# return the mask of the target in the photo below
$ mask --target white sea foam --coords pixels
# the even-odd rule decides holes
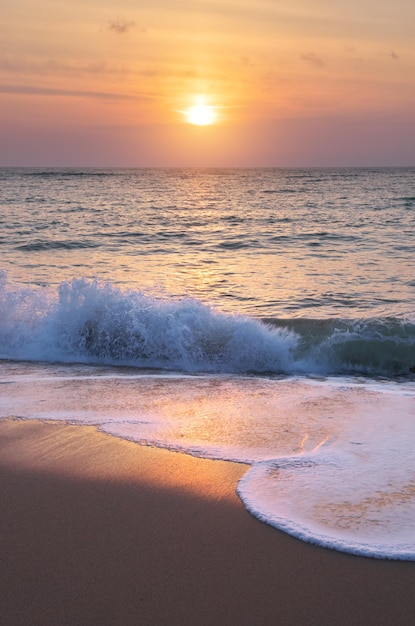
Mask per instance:
[[[226,376],[198,376],[139,374],[129,371],[76,366],[61,367],[2,363],[0,416],[16,415],[23,418],[51,419],[80,424],[95,424],[101,431],[146,445],[153,445],[204,457],[238,461],[252,466],[238,485],[238,493],[249,510],[260,519],[306,541],[348,552],[382,558],[415,559],[415,455],[412,444],[415,434],[415,384],[342,379],[316,380],[293,378],[276,380],[254,377]]]
[[[358,414],[361,427],[353,420],[342,438],[328,445],[323,445],[311,453],[256,463],[238,484],[238,493],[249,510],[260,519],[303,540],[339,550],[370,557],[415,560],[415,453],[413,447],[415,432],[415,396],[373,395],[370,407],[362,407]]]

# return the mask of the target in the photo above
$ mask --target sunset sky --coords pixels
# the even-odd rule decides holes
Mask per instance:
[[[0,11],[0,166],[268,166],[415,165],[415,0],[139,0],[133,0],[2,0]],[[186,111],[200,98],[215,119],[204,125],[190,124]]]

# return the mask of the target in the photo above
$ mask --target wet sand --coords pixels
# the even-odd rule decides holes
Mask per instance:
[[[412,625],[415,621],[415,563],[378,560],[348,555],[306,544],[259,522],[247,512],[235,494],[236,481],[248,469],[244,465],[197,459],[184,455],[140,446],[97,432],[94,428],[15,420],[0,421],[1,564],[0,582],[2,593],[0,617],[1,625],[80,625],[121,626],[138,625],[183,626],[194,625],[320,625]]]

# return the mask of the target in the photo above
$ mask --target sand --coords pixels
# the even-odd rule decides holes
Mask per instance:
[[[304,543],[259,522],[247,512],[235,494],[236,481],[247,470],[244,465],[197,459],[181,454],[144,447],[99,433],[92,427],[3,419],[0,424],[1,556],[1,625],[162,625],[282,625],[412,625],[415,621],[415,563],[379,560],[348,555]]]

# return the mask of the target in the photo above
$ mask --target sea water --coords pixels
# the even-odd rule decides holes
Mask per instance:
[[[204,457],[231,460],[249,464],[236,490],[247,508],[260,519],[302,539],[344,551],[383,558],[415,559],[415,200],[415,169],[341,169],[140,170],[0,169],[0,416],[54,420],[93,425],[115,436]]]

